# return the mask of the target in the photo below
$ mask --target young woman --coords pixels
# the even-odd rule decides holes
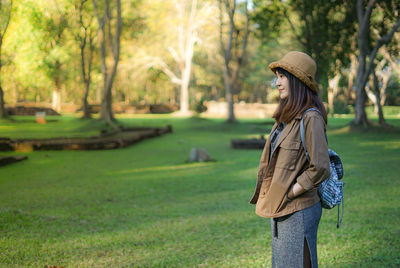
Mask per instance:
[[[256,189],[250,203],[256,204],[256,215],[271,218],[272,246],[272,267],[317,267],[317,232],[322,210],[320,200],[317,189],[321,182],[329,176],[330,171],[327,142],[325,138],[325,129],[327,121],[326,111],[322,102],[318,96],[318,85],[315,81],[316,63],[310,56],[301,52],[291,51],[280,60],[272,63],[268,66],[277,76],[276,85],[280,93],[280,103],[273,116],[276,122],[272,129],[260,159]],[[306,147],[311,161],[307,160],[301,141],[300,130],[300,122],[304,112],[311,107],[317,108],[320,112],[310,111],[304,114],[304,126]]]

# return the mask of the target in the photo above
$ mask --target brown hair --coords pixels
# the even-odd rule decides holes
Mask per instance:
[[[327,123],[327,115],[326,110],[321,100],[316,93],[315,93],[306,85],[296,77],[287,71],[281,68],[277,68],[274,72],[285,75],[289,81],[289,92],[288,97],[284,99],[280,99],[279,104],[272,117],[278,122],[288,123],[294,119],[297,115],[301,115],[306,109],[313,107],[317,108],[322,114],[324,119],[325,123]]]

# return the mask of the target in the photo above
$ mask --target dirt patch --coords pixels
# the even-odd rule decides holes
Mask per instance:
[[[125,128],[117,132],[104,134],[97,136],[85,138],[64,138],[42,139],[18,139],[14,140],[7,138],[0,138],[0,151],[21,151],[25,152],[37,150],[91,150],[114,149],[123,148],[145,139],[160,136],[164,134],[173,132],[171,125],[164,128]]]

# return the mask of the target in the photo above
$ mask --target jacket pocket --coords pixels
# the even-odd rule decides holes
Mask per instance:
[[[290,170],[294,170],[296,166],[296,161],[297,161],[301,143],[296,141],[290,140],[284,140],[279,146],[279,151],[276,164],[276,168],[280,168]]]

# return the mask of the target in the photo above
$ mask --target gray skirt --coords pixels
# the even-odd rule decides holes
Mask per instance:
[[[321,202],[318,203],[310,207],[294,213],[290,215],[274,219],[271,219],[271,227],[272,239],[271,243],[272,253],[272,267],[282,268],[285,267],[289,268],[292,267],[303,267],[304,251],[304,239],[306,239],[310,251],[311,263],[313,268],[318,267],[317,256],[317,236],[318,226],[322,212]]]

